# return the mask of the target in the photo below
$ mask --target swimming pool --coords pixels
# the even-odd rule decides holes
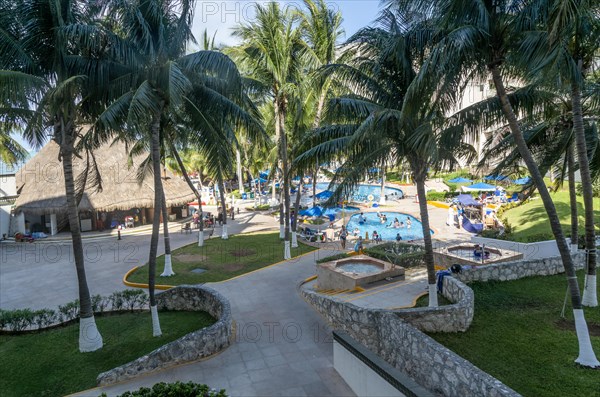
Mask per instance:
[[[369,194],[373,196],[373,201],[375,202],[379,201],[381,192],[381,186],[377,185],[366,185],[358,185],[358,188],[354,190],[350,196],[350,200],[360,202],[368,201]],[[402,198],[404,195],[402,190],[397,188],[389,187],[384,187],[384,192],[388,199],[395,198]],[[316,184],[317,191],[326,190],[330,187],[328,182],[320,182]],[[312,185],[306,185],[309,189]]]
[[[366,223],[359,223],[360,214],[356,214],[352,216],[347,224],[348,233],[353,234],[356,228],[359,232],[359,235],[364,238],[367,231],[371,240],[374,230],[381,236],[382,240],[395,240],[398,232],[403,240],[415,240],[424,238],[420,221],[410,215],[402,213],[385,211],[380,214],[387,216],[387,222],[382,224],[380,219],[375,212],[363,213],[366,219]],[[394,228],[393,225],[395,218],[404,224],[403,227]],[[407,228],[407,219],[410,220],[411,225]]]

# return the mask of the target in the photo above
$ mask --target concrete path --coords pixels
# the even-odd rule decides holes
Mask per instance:
[[[70,240],[43,240],[33,243],[0,243],[0,309],[24,308],[54,308],[78,298],[77,279]],[[86,273],[91,294],[107,295],[126,288],[122,281],[124,274],[133,267],[147,263],[149,254],[151,230],[147,228],[140,233],[134,229],[127,230],[120,240],[109,234],[102,236],[95,235],[91,238],[84,238],[84,246]],[[228,227],[229,234],[258,231],[275,230],[274,218],[258,213],[247,212],[239,215]],[[175,249],[197,241],[197,233],[185,234],[180,233],[181,225],[174,222],[169,225],[171,241],[171,249]],[[212,238],[218,238],[221,234],[221,227],[217,227]],[[161,237],[158,255],[165,253]],[[157,276],[157,282],[161,283],[161,278]],[[158,275],[163,270],[157,269]]]
[[[96,396],[103,392],[113,395],[163,381],[193,381],[207,384],[217,389],[224,388],[231,396],[350,396],[354,394],[333,368],[331,331],[320,316],[300,297],[297,288],[300,282],[315,273],[315,260],[337,251],[322,250],[225,282],[206,284],[221,292],[230,300],[236,325],[236,342],[222,353],[206,360],[165,370],[110,387],[82,392],[78,396]]]

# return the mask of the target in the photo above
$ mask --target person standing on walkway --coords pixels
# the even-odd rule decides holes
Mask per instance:
[[[341,229],[339,236],[341,243],[342,249],[345,249],[346,247],[347,231],[344,225],[343,226],[342,224]]]

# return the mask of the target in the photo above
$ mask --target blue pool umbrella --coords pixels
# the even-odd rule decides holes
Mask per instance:
[[[258,178],[254,179],[254,183],[266,183],[267,181],[268,180],[264,179],[261,177],[262,178]]]
[[[323,215],[323,210],[321,207],[317,206],[304,210],[299,211],[299,214],[303,216],[312,216],[319,217]]]
[[[485,183],[477,183],[469,186],[463,186],[461,189],[464,191],[496,191],[496,186]]]
[[[457,178],[452,179],[447,182],[454,183],[471,183],[472,181],[472,180],[465,178],[461,177],[457,177]]]
[[[334,193],[328,190],[325,190],[315,195],[316,198],[319,199],[329,199],[333,194]]]
[[[484,180],[503,181],[507,182],[511,182],[510,178],[506,177],[508,176],[500,175],[488,175],[483,178]]]
[[[292,179],[294,181],[299,181],[300,180],[300,176],[297,176]]]
[[[520,178],[515,180],[514,183],[518,185],[525,185],[531,182],[531,177],[527,176],[528,177]]]
[[[481,206],[482,204],[473,199],[473,197],[469,194],[461,194],[454,199],[459,202],[461,204],[467,206]]]

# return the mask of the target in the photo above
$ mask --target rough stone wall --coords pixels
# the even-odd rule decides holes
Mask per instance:
[[[190,333],[151,352],[133,361],[103,373],[97,377],[97,384],[101,386],[127,380],[148,372],[174,365],[194,361],[214,354],[229,346],[232,333],[232,320],[230,304],[226,298],[213,289],[203,286],[180,286],[156,295],[159,309],[168,310],[191,311],[206,311],[216,318],[217,322],[209,327]]]
[[[445,276],[443,282],[442,294],[450,301],[454,304],[430,308],[426,307],[405,309],[398,309],[393,312],[397,317],[401,318],[423,332],[463,332],[467,330],[472,322],[474,314],[474,294],[471,288],[460,281],[450,276]]]
[[[435,394],[448,397],[480,396],[493,397],[515,397],[520,395],[499,381],[438,343],[415,327],[423,329],[440,328],[441,331],[464,331],[473,319],[473,291],[460,281],[448,276],[444,280],[444,295],[449,299],[458,303],[438,308],[403,309],[394,311],[365,309],[346,302],[338,302],[305,288],[301,289],[304,299],[323,315],[334,328],[345,331],[354,339],[395,367]],[[459,316],[462,320],[457,321],[453,318]],[[462,329],[450,329],[455,327]]]
[[[392,313],[382,313],[378,318],[379,326],[378,342],[379,348],[377,354],[389,363],[412,378],[418,383],[436,395],[448,397],[481,396],[492,397],[516,397],[520,395],[501,382],[464,359],[407,323],[398,318]]]
[[[497,280],[502,281],[513,280],[533,276],[542,276],[558,274],[564,272],[561,257],[552,257],[554,258],[535,259],[493,264],[486,265],[469,269],[465,269],[459,274],[454,276],[464,282]],[[576,269],[582,269],[585,265],[585,255],[582,251],[571,255],[572,256]]]

